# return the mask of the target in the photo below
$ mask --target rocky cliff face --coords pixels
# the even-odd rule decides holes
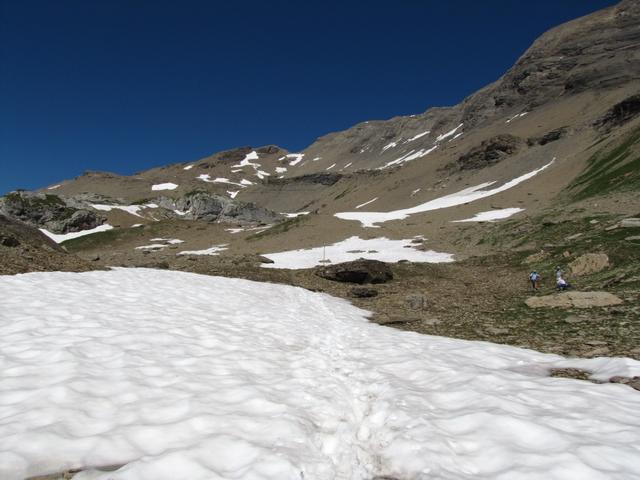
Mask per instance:
[[[527,50],[504,76],[451,108],[431,108],[422,114],[362,123],[342,132],[331,133],[320,138],[305,151],[307,157],[321,157],[324,162],[308,163],[301,173],[319,172],[336,162],[336,169],[349,163],[347,170],[381,167],[407,153],[419,154],[434,149],[439,152],[452,137],[463,132],[465,136],[498,120],[503,124],[508,120],[561,100],[568,100],[587,91],[595,95],[638,83],[640,79],[640,3],[635,0],[625,0],[618,5],[556,27],[543,35]],[[633,110],[633,102],[628,102],[620,109]],[[447,137],[441,137],[457,128],[455,133]]]
[[[93,228],[104,223],[105,218],[92,211],[71,206],[61,198],[56,195],[18,191],[0,198],[0,212],[7,217],[19,220],[36,227],[42,227],[54,233],[62,233],[75,232]]]

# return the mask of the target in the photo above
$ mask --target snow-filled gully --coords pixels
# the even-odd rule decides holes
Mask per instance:
[[[142,269],[120,269],[104,272],[72,273],[52,272],[0,277],[0,479],[11,480],[73,468],[87,468],[73,480],[221,480],[369,480],[378,474],[417,480],[515,479],[620,480],[640,477],[640,395],[627,386],[548,378],[548,367],[575,367],[595,371],[600,377],[640,375],[640,362],[624,359],[572,360],[508,346],[421,335],[370,324],[365,312],[339,299],[293,287],[177,272]],[[124,465],[114,472],[104,473],[90,468],[107,465]]]

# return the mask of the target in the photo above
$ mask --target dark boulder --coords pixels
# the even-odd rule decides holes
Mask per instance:
[[[355,298],[369,298],[378,296],[378,291],[372,288],[364,287],[353,287],[350,291],[351,296]]]
[[[390,268],[386,263],[377,260],[359,259],[358,260],[320,267],[316,269],[316,275],[326,279],[334,281],[360,284],[371,283],[375,284],[384,283],[393,279],[393,275]]]
[[[527,141],[528,145],[532,146],[536,144],[541,145],[545,145],[552,142],[556,141],[566,136],[567,132],[567,127],[563,127],[548,132],[541,137],[531,138]]]

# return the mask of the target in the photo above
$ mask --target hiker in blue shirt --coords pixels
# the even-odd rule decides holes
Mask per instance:
[[[532,271],[529,276],[529,280],[530,280],[533,291],[537,291],[538,289],[538,284],[541,278],[537,271]]]

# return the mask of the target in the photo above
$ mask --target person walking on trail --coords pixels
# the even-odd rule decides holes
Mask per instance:
[[[567,290],[572,287],[571,286],[561,275],[557,279],[556,287],[558,291],[563,291]]]
[[[534,291],[538,291],[538,285],[541,278],[537,271],[532,271],[529,276],[529,279],[531,283],[532,289]]]
[[[563,277],[564,273],[565,273],[562,269],[559,265],[555,267],[555,270],[556,280],[558,280]]]

